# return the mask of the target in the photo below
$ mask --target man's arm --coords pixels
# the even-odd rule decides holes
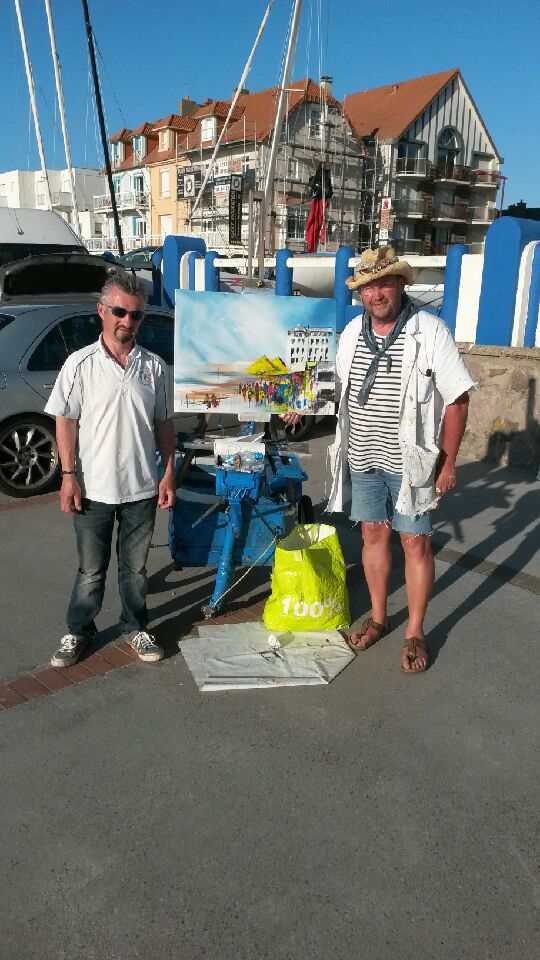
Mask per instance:
[[[469,400],[469,395],[466,391],[458,397],[455,401],[446,407],[442,428],[441,445],[441,451],[435,473],[435,485],[437,493],[444,494],[456,486],[456,471],[455,462],[464,433],[467,421]]]
[[[156,421],[154,425],[157,446],[161,457],[165,472],[158,489],[158,504],[161,509],[165,509],[174,506],[176,498],[176,485],[174,473],[174,461],[175,437],[172,419],[161,421]]]
[[[75,465],[77,442],[78,420],[60,416],[56,416],[56,436],[61,464],[63,471],[75,471]],[[81,489],[73,472],[63,476],[60,494],[61,511],[69,514],[78,513],[81,509]]]

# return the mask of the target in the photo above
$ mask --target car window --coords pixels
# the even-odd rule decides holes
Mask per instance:
[[[143,347],[158,355],[166,364],[171,365],[174,363],[174,320],[172,316],[170,317],[159,315],[147,314],[141,326],[137,335],[137,342]]]
[[[55,325],[40,342],[32,354],[27,364],[28,370],[35,371],[59,371],[63,364],[67,358],[68,354],[65,343],[58,325]]]
[[[75,351],[83,348],[97,341],[100,335],[102,328],[101,320],[97,312],[81,315],[76,315],[63,320],[60,325],[67,349],[69,354]]]

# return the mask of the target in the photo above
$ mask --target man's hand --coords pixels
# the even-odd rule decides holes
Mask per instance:
[[[60,497],[61,511],[70,514],[75,514],[81,511],[82,504],[81,501],[81,489],[74,475],[67,475],[62,477],[62,483],[60,493]]]
[[[292,411],[280,415],[281,418],[286,425],[287,426],[292,426],[292,432],[294,433],[295,428],[298,423],[301,419],[301,415]]]
[[[166,472],[158,487],[158,505],[160,509],[167,509],[174,506],[176,499],[176,483],[174,475],[170,472]]]
[[[447,459],[444,459],[444,453],[440,459],[435,474],[435,484],[436,492],[442,496],[456,487],[456,476],[455,463]]]

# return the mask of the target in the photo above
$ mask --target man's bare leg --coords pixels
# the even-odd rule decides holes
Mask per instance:
[[[422,535],[400,534],[401,540],[405,555],[405,574],[409,613],[409,617],[406,632],[406,638],[425,639],[423,625],[426,612],[434,581],[434,563],[431,546],[430,536]],[[428,664],[427,656],[423,651],[419,650],[412,664],[405,651],[402,656],[402,669],[410,671],[417,671],[424,670]]]
[[[363,521],[361,525],[363,542],[362,557],[364,573],[371,599],[371,616],[376,623],[387,626],[387,610],[388,588],[392,562],[390,545],[391,525],[389,521],[376,523]],[[366,649],[379,638],[378,631],[370,625],[364,634],[353,633],[350,639],[354,646],[361,650]]]

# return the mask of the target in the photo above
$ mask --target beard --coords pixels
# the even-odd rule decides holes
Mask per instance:
[[[129,331],[122,325],[117,325],[114,330],[114,334],[116,339],[123,344],[131,342],[135,339],[135,334],[133,331]]]

